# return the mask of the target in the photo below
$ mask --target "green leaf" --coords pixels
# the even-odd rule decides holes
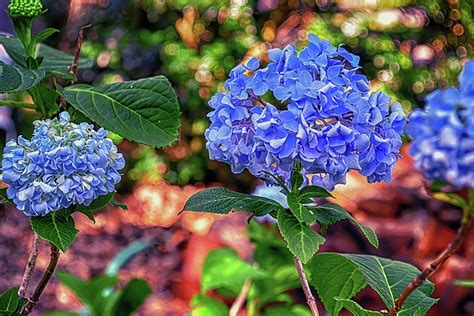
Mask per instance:
[[[274,306],[270,307],[265,311],[264,316],[311,316],[311,313],[307,307],[302,305],[288,305],[286,306]]]
[[[152,291],[145,281],[140,279],[132,279],[125,286],[121,291],[119,296],[117,302],[112,311],[111,316],[126,316],[130,315],[140,307],[144,303],[146,299],[152,292]]]
[[[120,135],[132,141],[156,147],[168,146],[178,139],[179,118],[180,112],[177,97],[168,80],[163,75],[139,80],[109,84],[95,87],[83,85],[74,85],[64,89],[63,96],[72,106],[103,127]]]
[[[33,36],[33,40],[37,43],[43,42],[45,40],[54,34],[59,32],[59,30],[54,28],[47,28],[39,32],[35,35]]]
[[[7,192],[7,188],[1,188],[0,191],[0,205],[10,204],[14,204],[13,203],[8,197]]]
[[[299,201],[297,193],[293,192],[292,192],[287,195],[287,202],[289,207],[291,211],[296,217],[300,222],[305,222],[303,223],[311,224],[315,222],[316,220],[315,214],[313,212],[310,208],[307,208]]]
[[[302,188],[300,192],[298,194],[299,199],[304,200],[308,199],[321,198],[333,197],[332,194],[325,189],[321,187],[312,185],[310,185]]]
[[[57,97],[59,96],[56,91],[49,88],[44,84],[40,84],[28,90],[37,108],[37,110],[43,114],[43,116],[50,116],[54,114],[58,111],[58,107],[56,101]]]
[[[49,46],[41,43],[37,45],[35,58],[43,57],[43,61],[38,70],[42,70],[47,72],[68,73],[68,68],[73,64],[74,57]],[[28,68],[25,61],[26,54],[24,48],[19,39],[4,36],[0,36],[0,42],[4,47],[9,56],[15,61],[15,63],[24,68]],[[80,58],[78,62],[78,67],[79,69],[92,67],[93,61],[89,59]]]
[[[14,93],[27,90],[39,84],[44,78],[46,74],[44,70],[29,70],[21,68],[10,66],[0,61],[0,93]]]
[[[115,199],[112,199],[110,202],[111,205],[117,207],[121,208],[123,210],[128,210],[128,206],[125,204]]]
[[[246,279],[250,279],[253,280],[268,277],[267,274],[254,267],[248,262],[239,257],[234,250],[226,248],[223,248],[214,250],[208,254],[202,269],[201,290],[203,294],[212,289],[225,289],[230,291],[236,295],[239,293]]]
[[[102,316],[106,303],[106,298],[102,295],[103,291],[116,285],[118,281],[118,278],[114,276],[99,276],[94,278],[89,281],[84,281],[77,277],[68,273],[59,271],[56,275],[62,284],[68,287],[84,305],[88,307],[92,316]]]
[[[229,316],[229,310],[226,304],[223,303],[216,299],[203,295],[198,294],[193,297],[191,301],[191,307],[192,309],[191,316]]]
[[[343,307],[350,311],[354,316],[383,316],[384,314],[380,312],[368,310],[363,308],[356,302],[348,299],[344,299],[336,297],[335,299],[343,305]]]
[[[307,263],[319,249],[320,246],[325,242],[325,238],[313,230],[307,225],[301,222],[295,217],[290,215],[284,210],[280,210],[278,214],[278,224],[280,231],[287,243],[289,249],[298,259],[304,263]]]
[[[89,205],[88,206],[84,205],[77,205],[76,209],[74,210],[82,212],[87,211],[91,212],[102,209],[103,208],[110,204],[113,198],[115,193],[112,192],[105,195],[100,196],[96,199]]]
[[[338,302],[330,297],[338,297],[342,299],[350,299],[361,289],[361,285],[360,277],[362,277],[366,284],[376,291],[386,305],[388,310],[394,306],[395,301],[406,287],[420,271],[415,267],[406,263],[367,255],[344,254],[332,253],[323,253],[315,256],[314,258],[307,266],[311,274],[310,282],[316,287],[318,294],[324,296],[322,300],[328,310],[334,311],[336,316],[338,311],[343,305],[335,306]],[[421,286],[412,292],[405,302],[398,316],[410,316],[419,309],[425,314],[432,305],[436,303],[436,299],[430,297],[434,289],[433,283],[425,281]],[[340,294],[327,294],[326,291],[330,291],[332,286],[342,290],[343,286],[347,286],[345,291],[339,290]],[[354,271],[348,276],[350,270]],[[346,271],[342,274],[340,271]],[[350,287],[354,284],[353,289]],[[325,271],[329,271],[324,275]]]
[[[1,294],[0,299],[0,315],[5,315],[6,316],[11,315],[15,312],[19,305],[20,301],[20,299],[17,292],[19,290],[15,288],[12,288]]]
[[[454,284],[458,286],[472,288],[474,288],[474,280],[455,280]]]
[[[316,218],[318,222],[325,226],[335,223],[342,220],[348,220],[359,228],[372,246],[378,249],[379,243],[378,238],[374,231],[370,228],[360,223],[346,210],[340,206],[336,204],[332,203],[326,203],[326,204],[313,208],[316,213]]]
[[[455,193],[439,192],[435,192],[437,193],[433,193],[433,197],[438,200],[458,207],[463,208],[468,207],[468,202],[461,196]]]
[[[292,190],[293,192],[297,192],[303,183],[304,182],[304,178],[302,174],[301,173],[302,166],[300,161],[297,161],[295,164],[290,177],[290,181],[292,185]]]
[[[43,217],[31,217],[30,220],[32,228],[40,237],[50,242],[64,252],[70,247],[75,240],[78,233],[78,231],[75,227],[74,219],[70,216],[69,211],[65,210],[57,211]]]
[[[203,212],[222,214],[227,214],[233,211],[246,211],[256,215],[257,216],[262,216],[274,210],[279,210],[283,207],[277,202],[267,198],[250,195],[236,192],[220,187],[217,188],[209,188],[198,192],[189,198],[184,207],[184,211]]]

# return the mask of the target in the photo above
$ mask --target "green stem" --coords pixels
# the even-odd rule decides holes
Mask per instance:
[[[7,106],[19,108],[33,109],[37,109],[36,108],[35,104],[22,102],[5,100],[0,100],[0,106]]]

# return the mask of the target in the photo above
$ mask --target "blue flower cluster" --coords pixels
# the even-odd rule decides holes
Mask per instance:
[[[327,41],[310,34],[309,44],[298,53],[294,45],[290,45],[283,49],[273,49],[268,52],[270,62],[261,69],[259,59],[253,58],[245,65],[240,65],[234,68],[225,84],[227,92],[215,94],[209,103],[213,110],[209,115],[212,123],[206,132],[207,145],[211,159],[228,163],[236,174],[246,169],[256,176],[261,177],[264,170],[288,181],[290,172],[297,160],[301,161],[306,182],[332,190],[336,184],[345,183],[347,171],[357,170],[371,182],[391,180],[391,173],[398,158],[401,145],[401,136],[405,123],[405,116],[399,103],[390,106],[390,98],[382,92],[371,92],[368,80],[358,72],[359,57],[349,53],[342,47],[336,48]]]
[[[443,90],[435,90],[426,97],[426,111],[419,109],[414,111],[410,116],[410,122],[407,127],[407,132],[414,138],[410,151],[414,158],[416,167],[420,169],[427,178],[445,181],[458,188],[474,188],[474,61],[470,61],[465,64],[464,69],[459,78],[459,88],[450,88]]]
[[[98,197],[115,191],[115,185],[120,182],[121,176],[118,170],[122,169],[125,163],[122,154],[117,152],[117,148],[110,139],[106,137],[107,133],[104,129],[94,130],[93,125],[86,123],[75,124],[71,122],[68,112],[62,112],[59,119],[34,121],[34,132],[31,141],[20,136],[17,141],[11,139],[5,147],[2,162],[2,180],[9,185],[7,192],[8,198],[12,199],[18,209],[23,211],[27,216],[43,216],[76,204],[88,205]]]

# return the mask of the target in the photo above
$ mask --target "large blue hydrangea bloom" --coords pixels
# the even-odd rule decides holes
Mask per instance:
[[[8,197],[28,216],[43,216],[76,204],[88,205],[98,197],[115,191],[115,185],[120,182],[121,176],[118,171],[124,167],[124,158],[110,139],[106,137],[107,133],[104,129],[94,130],[93,125],[86,123],[75,124],[71,122],[68,112],[62,112],[59,119],[50,119],[34,122],[34,132],[31,141],[20,136],[17,141],[11,139],[5,147],[2,162],[2,177],[4,182],[9,185],[7,192]]]
[[[212,123],[206,132],[207,145],[211,159],[228,163],[236,174],[246,169],[256,176],[261,177],[264,170],[287,180],[296,160],[302,161],[306,182],[332,190],[336,184],[345,183],[347,171],[357,170],[371,182],[391,180],[391,173],[399,156],[399,150],[402,144],[401,137],[405,122],[405,116],[399,103],[390,104],[390,98],[382,92],[371,92],[367,78],[358,72],[359,57],[349,53],[342,47],[336,48],[327,41],[310,34],[309,44],[298,53],[294,45],[290,45],[283,49],[273,49],[269,51],[270,63],[261,69],[259,59],[253,58],[245,65],[240,65],[233,69],[225,85],[227,92],[215,94],[209,103],[213,110],[209,115]]]
[[[458,188],[474,188],[474,61],[470,61],[465,64],[464,69],[459,78],[459,88],[450,88],[443,90],[436,90],[426,96],[426,110],[416,109],[410,116],[410,122],[407,127],[407,132],[414,138],[410,151],[414,158],[416,167],[420,169],[427,178],[445,181]]]

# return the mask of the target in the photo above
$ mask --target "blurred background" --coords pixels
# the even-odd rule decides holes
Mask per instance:
[[[423,106],[423,96],[435,89],[455,85],[463,63],[474,55],[474,0],[361,0],[351,1],[207,0],[197,1],[175,0],[42,0],[48,12],[36,21],[35,28],[54,27],[62,31],[47,40],[49,44],[71,54],[79,30],[83,25],[90,24],[81,54],[95,61],[94,69],[79,72],[79,81],[87,83],[109,83],[163,74],[169,78],[178,93],[182,114],[181,141],[171,148],[156,150],[114,137],[127,159],[127,169],[119,190],[119,200],[128,205],[129,211],[111,208],[98,215],[96,225],[77,217],[81,232],[76,243],[61,260],[59,268],[85,278],[103,273],[116,254],[132,243],[141,250],[121,266],[120,278],[142,277],[148,281],[154,292],[140,311],[139,315],[185,315],[189,310],[189,301],[198,290],[202,263],[210,250],[222,246],[233,247],[244,259],[250,259],[253,247],[246,234],[246,216],[241,214],[224,217],[201,214],[178,214],[189,196],[203,187],[221,185],[243,192],[253,192],[259,183],[247,173],[233,175],[228,166],[209,160],[203,134],[208,125],[208,99],[222,87],[230,69],[254,55],[265,59],[268,49],[294,43],[302,46],[310,33],[329,40],[336,46],[342,44],[361,57],[362,72],[371,80],[373,89],[382,89],[400,102],[407,113],[413,108]],[[373,228],[381,239],[381,249],[373,250],[349,224],[340,223],[331,229],[323,250],[375,254],[425,267],[453,238],[461,217],[459,210],[429,199],[422,176],[414,170],[406,147],[391,184],[368,184],[356,174],[349,175],[347,185],[338,187],[335,196],[357,219]],[[442,298],[428,315],[474,315],[474,290],[454,285],[454,279],[474,279],[474,233],[470,239],[433,280],[436,284],[435,297]],[[12,208],[7,208],[0,212],[0,293],[10,285],[12,280],[19,284],[32,238],[27,219]],[[30,135],[33,113],[0,107],[1,144],[18,134]],[[38,311],[73,309],[81,304],[55,280],[47,289]],[[12,26],[4,10],[10,1],[0,0],[0,33],[12,34]],[[364,307],[380,308],[381,304],[371,291],[363,291],[357,296]],[[47,266],[48,255],[45,250],[40,255],[39,268]],[[295,292],[294,297],[304,304],[303,293]],[[0,47],[0,60],[8,59]]]

